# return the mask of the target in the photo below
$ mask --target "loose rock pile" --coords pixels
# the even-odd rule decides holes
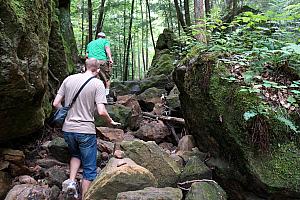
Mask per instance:
[[[115,104],[108,106],[108,110],[114,120],[122,122],[122,127],[104,127],[101,119],[96,119],[98,155],[97,162],[99,174],[86,194],[85,199],[93,200],[116,199],[120,200],[151,199],[176,200],[186,199],[190,200],[213,199],[227,199],[226,194],[223,190],[212,178],[212,171],[205,163],[208,155],[197,150],[193,137],[185,133],[184,127],[176,122],[143,116],[143,111],[156,116],[171,115],[176,112],[176,118],[180,112],[178,93],[172,92],[169,97],[166,90],[154,88],[145,89],[143,93],[118,96]],[[61,191],[62,182],[68,178],[69,172],[68,163],[70,156],[64,139],[59,134],[51,140],[45,141],[33,158],[22,151],[10,149],[2,149],[0,155],[0,200],[6,196],[5,200],[24,199],[45,199],[54,200],[67,198]],[[77,174],[78,182],[82,177],[82,170]],[[167,98],[173,104],[168,104]]]

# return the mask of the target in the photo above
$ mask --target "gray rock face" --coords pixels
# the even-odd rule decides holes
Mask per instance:
[[[165,187],[167,188],[158,188],[148,187],[143,190],[133,191],[123,192],[118,194],[117,199],[118,200],[181,200],[183,196],[181,190],[177,188]]]
[[[44,121],[49,115],[52,109],[49,101],[48,82],[48,66],[52,70],[49,87],[52,94],[59,83],[57,81],[50,83],[54,76],[61,80],[68,74],[66,73],[59,75],[54,68],[58,68],[62,71],[66,71],[66,68],[72,65],[60,65],[54,64],[53,59],[60,63],[70,63],[73,57],[65,52],[72,52],[76,49],[71,41],[75,41],[71,27],[70,20],[66,20],[69,14],[68,9],[70,1],[61,0],[61,2],[53,0],[46,1],[42,0],[37,0],[33,2],[29,0],[17,1],[19,0],[12,0],[10,1],[1,1],[0,6],[0,94],[1,101],[0,104],[0,141],[4,141],[33,133],[37,131],[44,125]],[[55,42],[59,37],[62,42]],[[55,51],[57,55],[50,53]],[[63,6],[65,10],[59,8]],[[58,57],[61,60],[57,61]],[[73,47],[68,49],[71,45]]]
[[[151,171],[158,181],[158,186],[161,187],[175,186],[177,182],[180,173],[180,169],[176,162],[154,142],[145,142],[138,140],[133,141],[123,141],[121,144],[121,149],[125,152],[126,156],[130,158],[138,164],[146,168]]]
[[[194,183],[193,183],[190,190],[187,195],[186,200],[226,200],[227,198],[227,196],[225,192],[217,183],[213,182],[198,182]]]
[[[106,199],[109,200],[115,200],[118,193],[127,191],[144,189],[146,187],[157,187],[157,182],[152,173],[147,169],[138,165],[130,159],[127,158],[123,159],[118,159],[112,158],[108,163],[101,173],[93,182],[91,186],[85,195],[85,199],[94,200]]]
[[[33,132],[42,127],[46,114],[43,104],[45,101],[45,93],[47,85],[48,53],[48,39],[50,31],[49,18],[51,0],[46,3],[42,0],[37,0],[35,4],[28,0],[23,1],[22,3],[16,0],[11,1],[1,1],[0,6],[0,17],[1,21],[0,30],[0,96],[1,100],[0,105],[0,117],[1,121],[0,128],[0,141],[25,135]]]

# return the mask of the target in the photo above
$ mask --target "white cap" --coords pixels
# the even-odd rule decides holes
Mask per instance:
[[[100,37],[105,37],[106,36],[105,33],[101,32],[100,32],[96,35]]]

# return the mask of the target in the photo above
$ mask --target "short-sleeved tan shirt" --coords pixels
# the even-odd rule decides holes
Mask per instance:
[[[71,132],[91,134],[96,134],[94,120],[95,122],[94,115],[96,108],[96,104],[107,103],[105,92],[105,88],[103,82],[97,78],[91,79],[82,90],[74,103],[69,111],[63,126],[62,130],[66,132]],[[64,97],[65,101],[65,105],[69,105],[79,89],[84,83],[87,80],[93,75],[85,73],[83,74],[78,74],[72,75],[66,78],[63,82],[59,90],[58,89],[58,94]]]

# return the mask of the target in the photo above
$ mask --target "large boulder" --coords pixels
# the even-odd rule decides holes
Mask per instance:
[[[141,127],[137,131],[132,133],[134,136],[142,140],[147,141],[154,141],[157,143],[159,143],[163,141],[163,139],[170,135],[171,135],[171,133],[167,126],[160,120],[155,121],[151,120],[152,121],[144,120],[143,120],[141,124]]]
[[[52,1],[37,0],[34,4],[29,0],[19,1],[15,0],[9,1],[0,1],[0,17],[1,21],[0,30],[0,96],[1,100],[0,107],[0,118],[1,122],[0,127],[0,141],[9,139],[32,133],[36,131],[43,126],[44,120],[49,112],[49,104],[47,104],[45,93],[47,87],[48,51],[48,40],[50,32],[50,27],[51,5]]]
[[[173,76],[180,93],[180,98],[182,109],[186,124],[189,133],[193,135],[197,144],[201,151],[208,152],[211,156],[227,160],[232,170],[236,172],[237,177],[223,172],[217,168],[215,170],[215,176],[221,185],[228,193],[230,198],[235,199],[246,199],[247,193],[252,192],[265,198],[300,198],[300,170],[299,166],[300,160],[299,154],[300,150],[297,141],[290,137],[291,132],[271,111],[274,109],[268,107],[255,93],[242,93],[240,85],[227,79],[230,71],[224,64],[219,64],[217,55],[201,53],[182,61],[174,71]],[[268,116],[259,115],[255,118],[262,121],[252,120],[246,121],[243,115],[263,104],[270,112]],[[258,133],[271,135],[261,135],[271,138],[266,144],[271,146],[267,152],[260,151],[256,144],[251,143],[251,137],[257,137]],[[255,132],[250,127],[261,122],[262,126],[260,132]],[[235,192],[238,186],[239,191]]]
[[[180,174],[180,169],[176,162],[164,151],[154,142],[150,141],[151,142],[146,142],[139,140],[132,141],[123,141],[121,144],[121,149],[125,152],[126,156],[133,160],[138,164],[146,168],[151,171],[158,181],[158,187],[176,186],[177,181]]]
[[[71,22],[70,11],[70,6],[71,0],[60,0],[56,3],[52,3],[52,8],[55,14],[52,15],[51,22],[51,31],[49,37],[49,80],[53,88],[49,88],[55,90],[67,75],[68,75],[75,70],[74,67],[78,60],[78,55],[76,43]]]
[[[68,73],[64,73],[59,76],[55,69],[56,66],[58,71],[66,71],[67,65],[70,68],[73,63],[68,61],[71,64],[64,65],[68,59],[73,60],[76,56],[76,45],[74,46],[74,37],[71,28],[70,20],[67,20],[69,12],[67,4],[69,5],[70,1],[63,0],[59,1],[51,0],[47,1],[41,0],[36,0],[34,3],[29,0],[24,0],[20,1],[16,0],[6,1],[0,0],[0,17],[1,21],[0,26],[0,98],[2,99],[0,105],[0,118],[1,122],[0,127],[0,142],[26,135],[34,133],[44,126],[44,120],[50,115],[52,108],[49,99],[48,84],[53,96],[56,88]],[[49,67],[51,69],[50,76],[53,81],[49,83],[48,72]],[[51,42],[60,39],[61,42]],[[59,66],[53,62],[60,63]]]
[[[167,75],[171,74],[172,70],[174,69],[174,65],[173,65],[175,58],[175,57],[171,52],[173,48],[176,44],[175,37],[174,33],[170,30],[168,29],[164,29],[163,33],[159,35],[156,46],[155,50],[155,54],[152,61],[151,66],[148,71],[147,76],[151,76],[163,74]]]
[[[138,200],[136,199],[143,200],[181,200],[183,197],[182,191],[180,190],[181,189],[168,187],[164,188],[160,188],[148,187],[144,189],[136,191],[131,191],[119,193],[117,196],[117,200]]]
[[[157,187],[157,182],[152,173],[148,170],[138,165],[134,162],[128,158],[122,159],[118,159],[112,158],[108,163],[101,173],[93,182],[87,192],[84,199],[95,200],[105,199],[110,200],[116,200],[117,194],[122,192],[136,190],[140,190],[146,187]]]

